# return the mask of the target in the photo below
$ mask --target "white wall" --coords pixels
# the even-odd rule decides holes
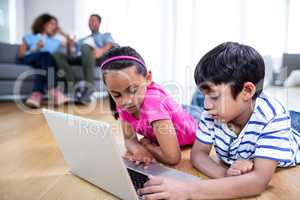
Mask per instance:
[[[16,43],[20,43],[24,32],[24,10],[23,1],[25,0],[1,0],[0,3],[0,40],[1,42]]]
[[[75,1],[71,0],[53,0],[49,1],[41,0],[7,0],[7,7],[4,1],[1,0],[1,14],[6,14],[1,18],[2,20],[0,26],[1,33],[0,36],[0,41],[4,42],[15,43],[21,43],[23,36],[27,33],[31,33],[31,26],[35,18],[39,15],[43,13],[48,13],[56,16],[62,29],[67,33],[75,33]]]
[[[16,43],[20,43],[22,39],[24,32],[24,0],[9,0],[8,11],[8,19],[9,33],[9,37],[7,41],[4,42],[9,42],[13,44]]]
[[[9,1],[7,0],[2,0],[4,1],[0,1],[0,40],[1,42],[8,41],[9,39],[9,16]]]
[[[24,0],[15,0],[15,7],[16,11],[15,16],[15,32],[14,36],[11,40],[12,43],[20,43],[22,39],[25,30],[24,27],[25,27],[24,20]]]
[[[58,20],[60,25],[64,31],[68,33],[72,33],[75,31],[74,24],[75,12],[74,14],[75,8],[74,10],[75,1],[71,0],[24,0],[24,21],[25,33],[30,33],[31,31],[31,25],[35,18],[39,15],[43,13],[48,13],[53,15],[57,17]]]

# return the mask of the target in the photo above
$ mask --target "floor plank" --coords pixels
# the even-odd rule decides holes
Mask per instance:
[[[116,199],[116,198],[96,187],[75,176],[71,175],[59,149],[43,116],[40,109],[36,110],[34,114],[22,110],[13,103],[0,103],[0,200],[25,199],[36,200],[40,199],[44,200],[61,199],[80,199],[91,200]],[[279,199],[294,200],[300,200],[300,166],[294,168],[278,171],[273,178],[267,191],[258,197],[251,198],[249,199],[270,200],[275,200]],[[116,136],[118,139],[118,145],[124,149],[121,133],[118,128],[119,124],[114,120],[110,114],[107,99],[103,102],[87,107],[73,105],[57,108],[51,108],[59,111],[78,115],[97,120],[103,120],[117,127]],[[192,167],[189,158],[189,153],[190,149],[183,149],[183,158],[180,164],[175,168],[205,178],[207,178]]]

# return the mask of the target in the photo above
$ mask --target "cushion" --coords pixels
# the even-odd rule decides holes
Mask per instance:
[[[0,80],[16,80],[18,76],[19,76],[23,73],[33,69],[31,66],[20,64],[1,63],[0,63]]]
[[[1,51],[0,58],[0,63],[16,63],[17,61],[17,56],[19,45],[14,45],[6,43],[1,43],[0,41],[0,53]]]
[[[300,70],[295,70],[293,71],[292,71],[288,77],[284,82],[284,86],[286,87],[295,86],[300,86]]]

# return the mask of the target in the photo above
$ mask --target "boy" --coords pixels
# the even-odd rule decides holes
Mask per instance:
[[[251,47],[237,43],[227,42],[216,47],[205,55],[198,64],[195,71],[195,80],[198,87],[204,93],[204,107],[205,111],[200,122],[196,141],[191,152],[191,160],[194,167],[210,177],[215,178],[210,180],[200,180],[196,182],[183,182],[172,179],[157,177],[150,177],[150,179],[139,192],[143,195],[145,199],[227,199],[258,195],[265,190],[275,171],[276,167],[288,167],[297,165],[300,161],[300,134],[291,127],[291,121],[289,113],[280,102],[262,93],[264,74],[264,63],[262,58],[256,50]],[[220,162],[216,162],[208,156],[213,145]]]

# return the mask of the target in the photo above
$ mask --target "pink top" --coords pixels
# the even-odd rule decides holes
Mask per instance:
[[[140,114],[138,118],[120,108],[117,109],[121,120],[128,122],[136,132],[144,136],[149,139],[153,142],[157,142],[155,134],[151,123],[158,120],[171,120],[176,131],[177,136],[180,146],[188,145],[194,143],[197,127],[197,123],[195,119],[189,114],[177,103],[172,99],[167,94],[162,87],[157,84],[153,82],[147,87],[147,89],[144,100],[140,108]]]

